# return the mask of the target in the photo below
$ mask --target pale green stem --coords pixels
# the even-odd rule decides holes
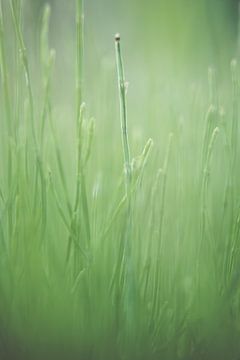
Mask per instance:
[[[120,40],[120,36],[118,34],[115,36],[116,58],[117,63],[118,83],[119,91],[120,113],[121,118],[122,140],[124,157],[126,176],[126,192],[129,197],[130,193],[131,181],[132,176],[131,167],[131,161],[129,144],[127,126],[127,117],[126,94],[126,84],[125,80],[123,64],[121,52]]]

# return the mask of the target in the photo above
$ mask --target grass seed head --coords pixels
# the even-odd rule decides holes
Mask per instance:
[[[120,42],[120,35],[118,32],[115,36],[115,40],[116,42]]]

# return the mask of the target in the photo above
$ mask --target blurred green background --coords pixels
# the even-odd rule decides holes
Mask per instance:
[[[204,59],[204,63],[217,63],[222,60],[227,46],[233,50],[237,35],[238,1],[234,0],[171,0],[151,0],[147,2],[134,0],[129,1],[89,0],[85,2],[86,28],[86,45],[91,38],[91,48],[95,55],[99,52],[100,57],[110,51],[112,35],[117,31],[122,33],[127,49],[131,49],[131,58],[139,57],[145,62],[158,59],[159,64],[166,62],[175,68],[185,63],[185,65],[193,64],[197,67]],[[49,0],[53,10],[52,29],[52,39],[54,43],[62,40],[67,41],[66,35],[71,38],[74,27],[74,21],[75,1]],[[38,26],[42,7],[46,0],[25,0],[25,8],[28,24]],[[30,31],[33,35],[33,27]]]
[[[124,51],[129,76],[131,81],[145,83],[146,79],[154,77],[155,79],[174,78],[188,75],[190,78],[202,75],[209,65],[219,67],[226,65],[237,52],[238,0],[152,0],[148,1],[130,0],[115,1],[109,0],[86,0],[85,5],[85,49],[86,79],[91,81],[91,77],[99,76],[104,66],[111,66],[114,61],[113,35],[117,32],[121,33],[123,41]],[[51,45],[57,49],[59,70],[64,74],[64,79],[71,81],[72,77],[74,44],[74,31],[75,1],[49,0],[52,10],[51,33]],[[25,31],[27,32],[29,48],[36,52],[38,44],[36,36],[40,22],[42,10],[45,0],[25,0]],[[91,87],[90,91],[94,92],[94,88]]]
[[[86,0],[85,5],[85,63],[84,68],[85,100],[91,113],[100,123],[106,114],[112,112],[112,117],[118,117],[116,76],[114,46],[114,33],[121,32],[126,75],[130,85],[128,95],[129,116],[137,120],[138,124],[146,123],[157,103],[159,108],[169,107],[173,103],[178,106],[178,93],[186,93],[200,83],[207,85],[207,71],[209,66],[217,68],[219,85],[230,76],[229,66],[231,59],[237,55],[238,31],[238,0],[151,0],[147,1],[131,0],[114,1],[110,0]],[[55,73],[54,92],[59,108],[59,116],[65,112],[71,118],[74,107],[75,60],[75,0],[50,0],[52,11],[50,31],[50,45],[56,50],[57,56]],[[38,32],[40,25],[44,0],[24,0],[24,25],[25,37],[29,54],[32,60],[32,75],[39,76],[39,39]],[[151,119],[148,128],[149,136],[151,133]],[[108,98],[108,108],[103,106]],[[157,114],[150,118],[156,120]],[[179,101],[181,107],[182,97]]]
[[[140,119],[147,116],[150,105],[143,100],[154,93],[159,98],[162,91],[167,87],[181,88],[182,84],[193,83],[201,79],[207,79],[207,69],[209,65],[218,68],[219,82],[224,75],[229,76],[225,69],[229,65],[230,61],[237,53],[238,13],[238,0],[152,0],[148,1],[130,0],[115,1],[109,0],[86,0],[85,6],[85,78],[86,100],[94,116],[98,112],[102,101],[102,89],[107,85],[110,94],[116,93],[114,47],[113,37],[116,32],[120,32],[122,36],[123,50],[126,66],[126,76],[130,83],[129,94],[129,112],[144,101],[144,109],[138,106],[139,113],[134,116]],[[72,109],[75,64],[73,63],[75,47],[75,1],[50,0],[52,11],[50,43],[57,53],[56,72],[56,89],[55,94],[58,98],[58,103]],[[26,38],[29,52],[33,55],[33,65],[37,74],[38,47],[39,43],[37,34],[41,21],[41,17],[44,0],[25,0],[24,14]]]

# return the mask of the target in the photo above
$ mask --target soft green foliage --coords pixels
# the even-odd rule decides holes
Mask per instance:
[[[6,5],[2,0],[0,15],[0,59],[1,69],[0,114],[1,121],[0,162],[0,359],[36,359],[51,358],[66,359],[205,359],[238,360],[240,353],[240,303],[239,280],[240,253],[239,158],[239,71],[237,61],[233,60],[225,70],[228,80],[219,87],[217,73],[211,68],[204,84],[174,84],[178,91],[166,89],[161,94],[161,103],[151,90],[145,102],[152,105],[143,124],[132,112],[127,120],[127,85],[124,72],[120,38],[116,35],[116,72],[105,71],[105,82],[99,83],[100,121],[90,117],[84,81],[83,4],[81,0],[76,0],[76,57],[75,110],[60,114],[53,89],[56,54],[49,46],[49,25],[51,10],[49,4],[44,7],[39,35],[39,74],[34,74],[25,42],[21,2],[12,0]],[[4,14],[9,14],[14,34],[9,35]],[[119,99],[109,86],[109,78],[119,86]],[[112,109],[120,103],[120,115]],[[11,47],[7,42],[12,37]]]

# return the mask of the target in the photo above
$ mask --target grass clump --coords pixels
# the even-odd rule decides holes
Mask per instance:
[[[222,359],[237,360],[240,354],[239,341],[240,322],[239,305],[239,245],[240,223],[238,182],[239,88],[238,63],[234,60],[228,70],[230,82],[223,89],[217,85],[215,70],[209,70],[209,95],[205,89],[190,98],[177,94],[187,110],[183,113],[162,112],[161,121],[146,119],[146,124],[152,120],[152,139],[146,140],[144,135],[134,139],[134,128],[127,118],[126,85],[121,48],[120,34],[115,36],[116,64],[118,80],[122,144],[114,153],[111,139],[118,144],[119,131],[109,133],[114,118],[108,115],[102,124],[89,117],[83,74],[84,53],[83,38],[83,1],[76,0],[76,62],[75,110],[64,119],[64,136],[59,136],[61,124],[57,113],[53,88],[56,53],[49,46],[50,5],[45,6],[42,17],[39,46],[41,73],[40,82],[33,75],[25,42],[21,4],[14,0],[1,7],[0,19],[1,90],[0,95],[1,130],[0,191],[0,358],[121,359]],[[11,19],[14,30],[13,52],[16,58],[11,63],[4,14],[11,10]],[[132,156],[139,147],[147,141],[139,156]],[[70,127],[74,129],[69,142],[67,135]],[[224,99],[225,110],[221,105]]]

